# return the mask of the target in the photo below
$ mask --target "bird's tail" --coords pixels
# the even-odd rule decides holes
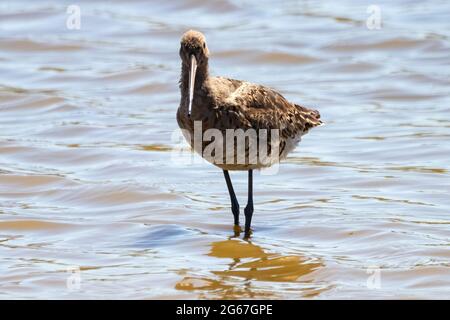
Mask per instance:
[[[319,118],[321,117],[319,111],[312,109],[311,109],[295,104],[295,105],[302,113],[306,121],[307,126],[310,128],[322,125],[324,124],[322,120]]]

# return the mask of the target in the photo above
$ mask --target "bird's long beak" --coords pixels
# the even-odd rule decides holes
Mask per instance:
[[[194,94],[195,80],[196,75],[197,63],[196,59],[194,55],[190,55],[190,65],[189,84],[189,100],[188,115],[190,116],[191,114],[193,98]]]

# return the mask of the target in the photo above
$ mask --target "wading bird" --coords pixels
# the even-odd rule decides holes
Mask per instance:
[[[225,135],[227,130],[233,129],[252,130],[258,132],[265,130],[275,130],[279,133],[276,145],[269,143],[267,150],[276,150],[276,160],[285,158],[289,152],[293,150],[300,139],[310,129],[321,124],[319,112],[287,101],[281,94],[271,88],[243,81],[221,77],[211,77],[208,72],[208,66],[209,52],[204,35],[197,31],[191,30],[182,35],[179,53],[182,61],[180,82],[181,98],[177,114],[177,121],[186,139],[193,149],[205,158],[204,153],[207,143],[203,140],[196,148],[194,129],[196,121],[201,124],[201,130],[205,132],[210,129],[217,129]],[[253,170],[271,166],[274,162],[272,157],[270,161],[260,161],[258,153],[256,161],[249,161],[249,150],[253,143],[261,145],[261,137],[257,135],[256,140],[246,139],[244,148],[240,149],[233,143],[232,150],[226,150],[222,161],[206,159],[223,170],[228,190],[231,200],[231,208],[234,218],[234,223],[239,229],[239,206],[228,170],[243,170],[248,171],[248,201],[244,211],[245,217],[245,238],[250,237],[250,229],[253,212]],[[245,162],[237,162],[238,150],[245,153]],[[234,156],[229,158],[225,157],[229,152],[233,152]]]

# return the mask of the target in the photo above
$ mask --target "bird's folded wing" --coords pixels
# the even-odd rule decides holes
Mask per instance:
[[[259,129],[280,129],[280,136],[289,137],[294,137],[300,134],[304,134],[311,128],[321,124],[319,112],[288,102],[281,94],[274,90],[267,87],[246,82],[242,82],[242,84],[233,91],[222,105],[218,107],[217,111],[223,113],[220,118],[227,119],[223,125],[232,129],[239,128],[246,129],[250,128]]]

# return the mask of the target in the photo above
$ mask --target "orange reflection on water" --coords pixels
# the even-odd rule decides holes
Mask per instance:
[[[250,298],[274,298],[279,297],[281,293],[271,290],[266,290],[265,282],[273,282],[286,283],[289,291],[296,295],[292,298],[310,297],[315,296],[324,290],[315,284],[313,272],[322,267],[323,263],[317,260],[313,260],[297,255],[283,255],[276,253],[272,253],[253,243],[232,239],[223,241],[213,242],[208,256],[221,259],[229,259],[226,270],[210,270],[211,276],[186,276],[176,284],[175,288],[179,290],[198,292],[200,298],[205,297],[212,297],[223,299]]]

